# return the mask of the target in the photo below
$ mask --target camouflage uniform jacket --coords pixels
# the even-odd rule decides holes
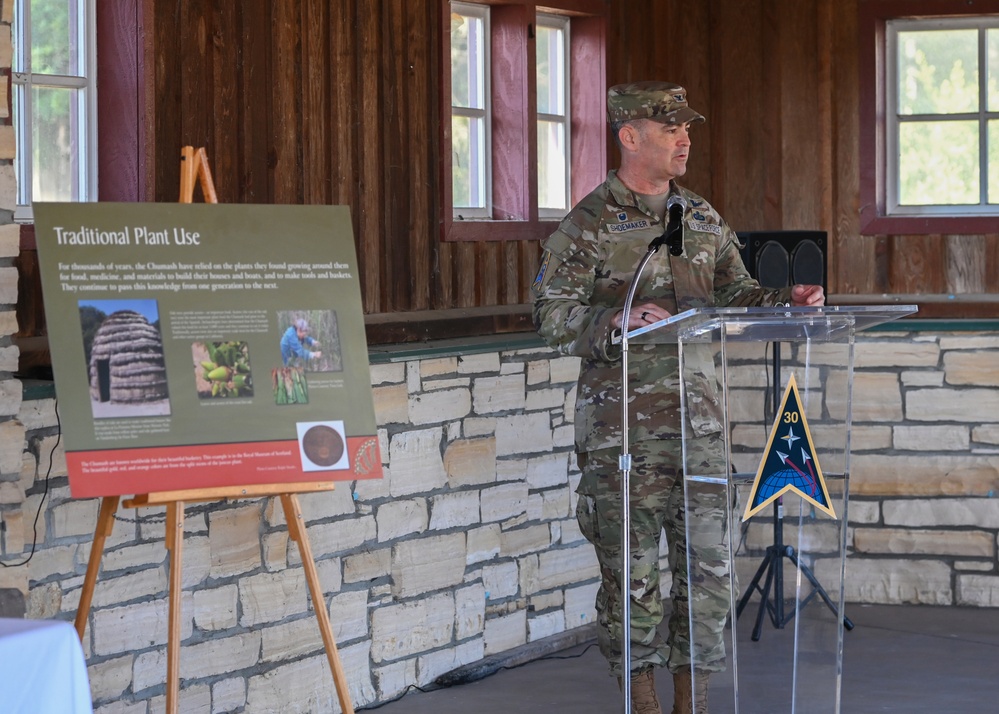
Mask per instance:
[[[562,353],[582,357],[575,412],[575,446],[580,453],[620,445],[621,346],[611,344],[611,319],[623,307],[633,275],[652,240],[662,234],[665,222],[611,172],[606,181],[574,207],[543,245],[542,266],[532,287],[534,325],[546,342]],[[645,267],[632,303],[655,302],[673,314],[700,307],[763,306],[789,301],[790,289],[765,289],[750,277],[738,252],[738,238],[706,200],[674,184],[671,190],[683,194],[689,205],[684,217],[684,254],[673,258],[665,248],[658,251]],[[678,350],[675,344],[646,345],[629,342],[630,441],[681,437]],[[688,366],[697,359],[698,367],[688,379],[688,421],[697,437],[721,430],[721,417],[713,359],[707,352],[699,359],[687,348],[685,356]]]

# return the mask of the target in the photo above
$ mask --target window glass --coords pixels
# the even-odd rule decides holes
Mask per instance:
[[[452,202],[456,214],[465,217],[487,217],[489,212],[488,189],[489,142],[488,131],[488,66],[487,29],[488,7],[453,3],[451,17],[451,46],[452,160]]]
[[[484,63],[483,40],[483,22],[481,18],[455,12],[452,15],[451,55],[452,105],[458,107],[484,109],[483,87]]]
[[[537,89],[537,107],[539,113],[556,114],[564,114],[564,100],[565,92],[564,85],[565,73],[564,50],[564,33],[560,27],[549,27],[539,24],[536,35]]]
[[[77,18],[75,3],[64,0],[30,0],[30,34],[31,38],[30,53],[31,71],[42,74],[75,75],[81,74],[79,67],[79,41],[77,29],[75,25]]]
[[[987,199],[989,204],[999,204],[999,120],[990,120],[987,125],[988,147],[988,159]]]
[[[540,208],[567,210],[567,191],[568,179],[566,158],[567,154],[565,128],[564,123],[538,120],[538,149],[539,195],[538,202]]]
[[[484,119],[455,115],[452,118],[452,161],[453,183],[453,203],[455,207],[485,207],[484,144]]]
[[[899,32],[898,39],[899,114],[908,115],[965,113],[978,111],[978,32],[974,29]]]
[[[986,30],[987,76],[986,88],[987,94],[987,102],[986,109],[990,112],[999,112],[999,30],[995,29]]]
[[[973,121],[906,122],[899,128],[899,172],[900,176],[899,199],[900,205],[974,205],[979,203],[980,175],[978,146],[979,142],[978,123]]]
[[[14,219],[25,223],[32,220],[32,201],[92,201],[96,193],[96,104],[92,79],[94,74],[94,0],[15,0],[14,12],[11,91],[17,142],[15,163],[18,191]]]
[[[570,179],[569,172],[570,160],[568,148],[568,78],[567,43],[568,23],[564,18],[550,15],[539,15],[536,34],[537,136],[538,168],[538,204],[541,215],[548,217],[564,213],[568,208]]]
[[[989,116],[990,107],[999,104],[999,30],[995,19],[965,18],[957,19],[896,20],[888,22],[889,57],[895,58],[888,71],[889,86],[895,89],[887,96],[887,211],[889,215],[983,215],[995,212],[998,188],[992,189],[996,167],[995,133],[989,126],[998,116]]]
[[[74,201],[78,195],[79,189],[80,148],[79,143],[80,128],[78,120],[79,114],[74,108],[76,93],[72,90],[34,87],[32,95],[33,112],[32,131],[33,164],[32,181],[32,196],[34,201]]]

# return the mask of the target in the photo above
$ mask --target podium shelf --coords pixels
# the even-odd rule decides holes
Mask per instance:
[[[709,341],[716,331],[724,330],[726,340],[743,341],[817,341],[840,340],[849,332],[857,332],[913,314],[919,309],[914,305],[889,305],[885,306],[760,307],[696,308],[627,332],[628,341],[638,344],[673,342],[682,337],[686,342]]]

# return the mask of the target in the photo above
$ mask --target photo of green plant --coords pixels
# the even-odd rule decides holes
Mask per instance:
[[[307,404],[309,400],[308,395],[308,384],[303,369],[299,367],[272,368],[272,389],[275,403],[279,405],[294,404]]]
[[[200,399],[245,398],[254,396],[248,343],[239,341],[227,341],[225,342],[192,342],[192,350],[198,395]]]

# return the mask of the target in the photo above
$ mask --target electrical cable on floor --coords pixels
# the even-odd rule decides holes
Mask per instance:
[[[461,679],[445,679],[444,675],[436,679],[430,686],[422,687],[415,685],[410,685],[401,693],[393,698],[371,706],[360,707],[354,711],[368,711],[377,709],[401,699],[414,690],[423,693],[444,689],[477,681],[503,670],[513,670],[531,664],[548,660],[566,660],[580,658],[590,649],[597,644],[592,641],[581,652],[571,655],[549,655],[529,660],[513,665],[498,665],[483,673],[481,669],[474,674]],[[449,683],[441,684],[442,680]]]

